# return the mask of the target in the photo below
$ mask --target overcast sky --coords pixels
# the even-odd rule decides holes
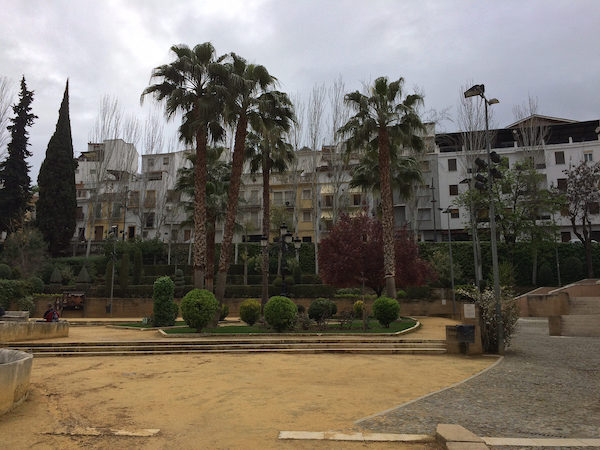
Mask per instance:
[[[126,112],[144,116],[138,97],[148,84],[152,67],[172,61],[169,46],[183,42],[191,46],[210,40],[219,54],[234,51],[250,61],[265,65],[281,82],[280,88],[290,94],[307,94],[315,83],[330,83],[341,74],[348,90],[360,89],[361,83],[383,75],[393,79],[405,77],[407,91],[417,86],[425,93],[425,109],[448,110],[454,116],[461,86],[470,81],[485,84],[488,97],[497,97],[501,103],[494,106],[497,126],[505,126],[513,121],[513,106],[527,100],[528,94],[538,98],[540,114],[583,120],[600,119],[600,2],[596,0],[483,1],[479,0],[400,1],[254,0],[185,1],[181,0],[66,1],[0,0],[0,75],[10,78],[17,92],[19,78],[24,74],[30,89],[35,91],[33,110],[39,117],[31,129],[32,177],[34,183],[55,125],[66,78],[70,80],[70,111],[75,155],[85,150],[101,98],[106,94],[117,97]],[[448,120],[440,126],[449,132],[457,126]]]

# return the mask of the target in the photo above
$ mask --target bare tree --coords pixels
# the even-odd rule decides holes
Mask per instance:
[[[10,86],[9,78],[2,76],[4,77],[0,77],[0,161],[5,159],[7,151],[6,148],[6,144],[8,143],[9,135],[7,128],[9,124],[11,106],[14,98],[14,92]]]
[[[287,141],[292,145],[293,149],[296,154],[302,147],[304,142],[306,109],[306,104],[298,94],[291,98],[295,113],[295,118],[287,134]],[[300,203],[298,197],[298,193],[303,171],[300,158],[296,157],[290,164],[288,168],[290,182],[294,189],[294,193],[295,197],[293,213],[293,221],[295,228],[295,234],[298,235],[299,213]]]
[[[318,275],[318,246],[321,216],[320,207],[320,189],[318,177],[319,151],[323,144],[323,118],[325,107],[325,103],[326,89],[324,84],[319,85],[314,85],[310,94],[307,107],[307,114],[306,119],[308,140],[311,150],[311,180],[312,202],[314,212],[313,217],[313,225],[315,236],[314,249],[315,247],[315,270]]]

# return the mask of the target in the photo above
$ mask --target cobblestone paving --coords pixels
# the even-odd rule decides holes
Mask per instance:
[[[600,438],[600,338],[572,337],[549,337],[546,319],[521,319],[519,323],[517,332],[502,362],[483,374],[456,387],[360,423],[359,425],[371,431],[403,433],[433,433],[438,423],[460,424],[480,436],[513,437]]]

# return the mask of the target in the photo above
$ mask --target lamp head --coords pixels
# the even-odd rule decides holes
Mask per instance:
[[[485,87],[483,84],[479,84],[473,86],[466,91],[464,93],[464,97],[467,98],[475,96],[483,96],[485,91]]]
[[[288,244],[292,243],[293,237],[293,235],[291,233],[287,232],[283,237],[286,244]]]
[[[280,225],[280,236],[283,237],[284,237],[287,232],[287,227],[285,223],[282,223],[281,227]]]
[[[488,105],[498,104],[499,102],[500,101],[496,98],[491,98],[493,99],[488,100]]]
[[[298,237],[297,236],[294,240],[294,246],[296,250],[299,250],[301,247],[302,242],[300,238]]]
[[[260,239],[261,245],[261,247],[267,247],[268,243],[268,237],[267,237],[263,235]]]

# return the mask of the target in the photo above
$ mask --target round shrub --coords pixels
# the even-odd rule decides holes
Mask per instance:
[[[295,281],[293,276],[292,276],[289,275],[285,277],[286,286],[290,286],[294,285]]]
[[[212,292],[202,289],[193,289],[184,296],[181,302],[181,310],[183,319],[190,328],[194,328],[200,332],[213,318],[219,309],[219,304]]]
[[[255,299],[246,299],[240,306],[239,312],[241,320],[251,326],[260,318],[261,309],[261,305],[259,301]]]
[[[334,316],[337,312],[337,307],[334,302],[328,299],[324,298],[318,298],[314,301],[313,301],[309,307],[308,312],[309,317],[319,323],[321,323]]]
[[[158,278],[154,283],[153,288],[153,298],[154,302],[153,307],[153,326],[173,326],[177,317],[179,310],[178,306],[173,302],[174,292],[174,282],[167,276]]]
[[[43,293],[44,289],[44,284],[42,280],[38,277],[33,276],[29,278],[28,279],[28,283],[30,287],[30,292],[33,293],[40,294],[38,293]]]
[[[361,300],[357,300],[353,305],[353,310],[354,318],[358,319],[362,319],[363,318],[364,306],[364,302]]]
[[[373,315],[379,322],[383,327],[389,328],[389,325],[394,321],[398,319],[400,310],[400,306],[397,300],[388,297],[382,296],[375,300],[373,304]]]
[[[280,332],[293,327],[297,317],[297,307],[289,298],[281,296],[272,296],[265,306],[264,310],[264,314],[266,322],[277,331]]]
[[[400,289],[401,290],[397,290],[396,297],[397,298],[406,298],[407,295],[405,291]]]
[[[229,306],[223,303],[221,306],[221,309],[219,319],[221,321],[225,320],[225,319],[229,314]]]
[[[0,265],[0,279],[10,279],[12,275],[12,271],[9,265],[2,263]]]

